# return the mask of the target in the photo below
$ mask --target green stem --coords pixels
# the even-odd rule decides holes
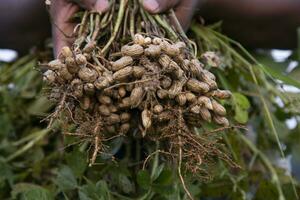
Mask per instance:
[[[255,73],[254,72],[252,64],[250,63],[243,57],[234,49],[230,46],[230,43],[238,47],[238,49],[242,51],[243,55],[244,54],[253,62],[259,67],[273,80],[275,79],[270,75],[270,74],[265,71],[263,66],[244,48],[241,44],[229,38],[214,30],[212,30],[208,28],[206,28],[207,34],[210,37],[214,37],[212,38],[221,44],[220,50],[224,46],[227,51],[227,52],[237,59],[242,62],[242,64],[246,66],[246,69],[250,70],[251,75],[254,82],[256,86],[256,91],[259,96],[259,98],[262,103],[264,111],[266,115],[268,125],[270,128],[276,140],[277,145],[280,151],[281,157],[285,159],[285,156],[281,146],[277,131],[274,124],[272,117],[267,104],[259,87],[259,84]],[[206,37],[202,34],[198,33],[202,31],[201,30],[197,25],[193,25],[192,27],[192,31],[196,33],[199,37]],[[296,187],[292,179],[291,175],[289,175],[289,178],[292,184],[293,190],[296,197],[298,198],[298,193],[297,195]],[[208,38],[205,39],[209,40]]]
[[[151,178],[154,178],[158,165],[159,161],[159,152],[155,155],[153,164],[151,172]],[[158,151],[159,149],[159,143],[157,140],[156,144],[156,148],[155,151]]]
[[[259,87],[259,83],[258,82],[255,74],[253,68],[253,66],[239,55],[236,51],[234,55],[238,55],[244,62],[248,67],[250,71],[252,77],[257,87],[257,90],[265,112],[268,124],[274,136],[282,158],[285,158],[285,155],[281,146],[279,137],[272,118],[270,111],[267,104]],[[226,39],[230,42],[234,44],[249,58],[257,65],[262,69],[263,69],[263,67],[247,50],[239,43],[215,31],[213,31],[213,32],[221,37]],[[299,199],[295,184],[294,183],[292,178],[290,174],[288,177],[292,184],[293,191],[297,199]],[[272,79],[273,79],[272,76],[267,73]]]
[[[279,178],[272,164],[264,154],[249,140],[242,134],[241,133],[237,135],[242,139],[242,140],[252,151],[255,155],[257,155],[265,166],[270,172],[272,176],[272,181],[276,186],[278,193],[278,200],[285,200],[285,199],[280,183]]]
[[[128,29],[128,15],[130,18],[129,13],[130,10],[128,9],[126,9],[125,13],[123,19],[124,17],[123,26],[123,30],[121,31],[123,31],[122,35],[122,39],[125,40],[126,40],[126,36]]]
[[[88,11],[85,11],[81,22],[78,34],[80,37],[83,33],[83,29],[84,30],[88,15]]]
[[[112,34],[109,40],[106,45],[105,45],[101,51],[101,54],[106,54],[113,41],[114,41],[117,34],[119,30],[121,23],[123,19],[124,14],[126,5],[127,5],[128,0],[120,0],[120,5],[117,18],[116,23],[113,30]]]
[[[90,18],[90,28],[89,35],[86,37],[89,39],[93,38],[92,37],[92,35],[94,31],[94,24],[95,22],[94,17],[94,13],[91,13],[90,16],[89,20]]]
[[[143,26],[144,29],[146,33],[149,33],[150,32],[149,28],[149,24],[147,23],[149,23],[146,16],[146,12],[141,5],[139,8],[140,12],[140,16],[142,20],[144,25]]]
[[[110,191],[110,194],[114,196],[118,197],[118,199],[127,200],[134,200],[132,198],[128,198],[128,197],[122,195],[115,192]]]
[[[147,18],[151,24],[152,29],[154,29],[153,33],[154,31],[154,35],[155,33],[157,36],[161,36],[162,34],[160,30],[159,31],[159,27],[156,22],[152,15],[147,12],[145,12],[145,14]]]
[[[274,136],[282,158],[286,157],[285,156],[282,149],[278,135],[277,131],[275,127],[269,110],[266,102],[260,89],[259,88],[259,84],[256,76],[254,72],[252,64],[251,64],[244,58],[232,48],[227,43],[222,40],[226,39],[232,43],[236,45],[241,49],[245,51],[246,51],[239,43],[235,42],[233,43],[232,40],[213,30],[208,30],[211,32],[208,32],[209,34],[216,35],[215,39],[221,44],[226,47],[227,50],[234,56],[240,60],[243,64],[247,66],[248,70],[249,70],[253,80],[256,85],[256,89],[263,106],[266,116],[268,124]],[[253,59],[256,60],[247,52],[245,52],[248,57],[253,60]],[[197,27],[193,26],[192,29],[193,31],[197,32]]]
[[[32,140],[25,145],[14,153],[8,157],[7,157],[5,161],[8,162],[9,162],[19,156],[23,154],[29,150],[31,148],[39,141],[47,135],[47,133],[51,130],[49,129],[45,129],[40,131],[39,130],[36,134],[37,136]]]
[[[151,178],[152,180],[157,172],[156,170],[157,170],[159,162],[159,143],[157,140],[156,144],[156,148],[154,152],[158,152],[155,155],[151,171]],[[154,194],[150,187],[146,194],[139,198],[137,199],[140,200],[144,200],[151,199],[151,198]]]
[[[111,11],[107,12],[106,13],[102,21],[101,22],[101,26],[103,30],[106,26],[108,26],[112,19],[114,15],[113,14],[115,10],[115,1],[113,0],[111,2],[110,10]]]
[[[133,41],[134,38],[135,32],[135,15],[137,11],[137,2],[135,0],[131,0],[131,4],[133,4],[133,9],[130,14],[130,23],[129,21],[130,25],[130,33]]]
[[[95,41],[97,37],[101,27],[100,20],[100,14],[96,13],[95,15],[96,15],[95,19],[94,28],[94,33],[93,31],[91,40],[94,41]]]
[[[177,34],[174,31],[168,24],[165,20],[162,19],[160,15],[154,15],[155,20],[157,21],[159,25],[160,25],[166,30],[169,35],[171,40],[176,41],[178,38]]]
[[[285,158],[285,156],[281,146],[277,131],[274,125],[274,123],[266,102],[260,89],[259,88],[259,84],[256,76],[253,69],[253,66],[248,62],[240,55],[236,52],[234,50],[231,52],[245,63],[249,70],[253,80],[256,85],[256,89],[259,95],[259,97],[263,105],[263,106],[269,126],[270,127],[274,137],[275,137],[276,141],[278,147],[282,158]],[[253,59],[255,59],[251,56],[250,54],[250,58]],[[249,54],[248,52],[247,54]]]
[[[185,32],[182,27],[177,18],[173,9],[171,9],[170,14],[170,16],[173,22],[176,29],[180,35],[183,39],[186,44],[187,44],[189,49],[192,50],[193,50],[193,48],[190,42],[190,41],[185,33]]]
[[[17,141],[12,143],[13,146],[18,146],[36,137],[39,133],[40,132],[34,132],[24,137]]]

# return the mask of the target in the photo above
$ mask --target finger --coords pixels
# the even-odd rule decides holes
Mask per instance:
[[[96,2],[94,7],[96,11],[101,13],[102,12],[106,12],[108,9],[110,5],[109,4],[108,0],[97,0],[97,2]]]
[[[175,13],[177,18],[184,30],[187,30],[189,26],[195,11],[198,7],[199,1],[195,0],[183,0],[176,6],[175,11]]]
[[[81,3],[83,7],[91,11],[99,12],[101,13],[107,11],[109,7],[109,3],[108,0],[82,0]]]
[[[52,34],[53,36],[53,44],[54,56],[57,57],[58,57],[59,53],[60,53],[62,48],[66,46],[71,46],[75,38],[70,37],[71,33],[72,35],[72,31],[74,28],[73,24],[72,26],[71,24],[69,28],[67,28],[71,31],[66,31],[66,29],[62,30],[65,32],[63,33],[60,32],[62,31],[53,30]]]
[[[180,1],[181,0],[144,0],[143,3],[144,8],[149,12],[153,14],[157,14],[158,13],[164,12],[172,8],[177,5]]]
[[[75,38],[73,37],[72,36],[75,25],[75,24],[70,21],[70,18],[79,10],[78,6],[72,3],[70,3],[66,1],[53,1],[53,3],[50,8],[51,15],[52,19],[52,33],[53,37],[54,55],[57,57],[62,47],[71,45]]]

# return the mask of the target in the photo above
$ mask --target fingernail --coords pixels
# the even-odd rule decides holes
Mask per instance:
[[[144,0],[143,3],[144,6],[148,11],[155,12],[159,9],[159,5],[157,1],[155,0]]]
[[[99,12],[104,12],[108,10],[109,6],[109,2],[106,0],[97,0],[96,4],[94,6],[96,11]]]

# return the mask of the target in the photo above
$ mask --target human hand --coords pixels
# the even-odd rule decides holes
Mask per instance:
[[[175,13],[180,23],[185,30],[187,29],[193,16],[193,15],[200,3],[204,2],[204,0],[144,0],[143,3],[144,8],[149,12],[153,14],[161,13],[173,8],[174,8]]]
[[[71,17],[82,7],[91,11],[100,12],[104,12],[109,9],[109,4],[108,0],[72,0],[74,1],[68,0],[55,0],[51,2],[50,10],[50,14],[52,19],[52,32],[54,47],[54,53],[56,57],[60,51],[62,47],[71,45],[75,38],[72,35],[75,25],[75,24],[70,21]]]

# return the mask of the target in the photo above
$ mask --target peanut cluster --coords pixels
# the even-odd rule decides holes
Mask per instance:
[[[217,68],[218,58],[211,52],[205,53],[202,57],[203,63],[192,56],[185,43],[180,41],[175,43],[163,38],[144,36],[140,34],[135,34],[133,41],[122,47],[119,52],[109,56],[108,60],[100,56],[91,56],[90,51],[97,52],[96,48],[83,49],[82,51],[74,51],[67,47],[63,48],[58,58],[48,63],[48,69],[44,74],[44,79],[49,85],[51,89],[49,97],[57,103],[55,118],[58,112],[67,111],[68,114],[60,118],[68,123],[77,122],[77,133],[83,130],[81,126],[87,126],[86,121],[96,123],[97,127],[90,124],[91,134],[95,134],[122,135],[128,133],[131,128],[138,128],[143,137],[153,132],[160,133],[176,119],[179,111],[186,127],[200,127],[206,122],[213,123],[223,126],[228,126],[229,122],[226,118],[226,109],[217,101],[231,97],[230,91],[218,89],[215,75],[206,69],[207,65]]]

